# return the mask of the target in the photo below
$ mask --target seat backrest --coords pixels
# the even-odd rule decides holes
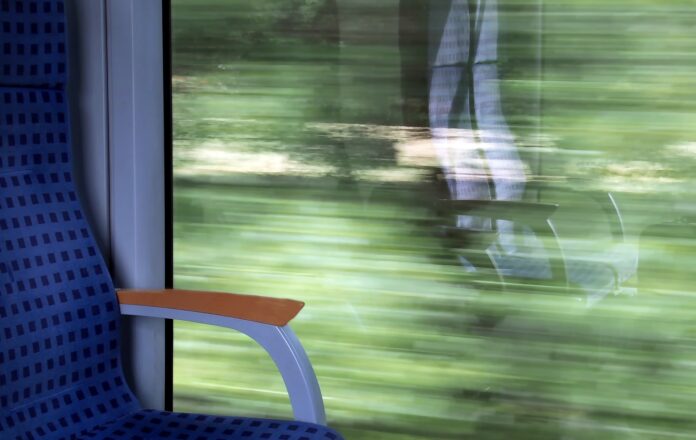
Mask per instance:
[[[119,346],[119,309],[110,277],[82,212],[72,175],[68,106],[65,88],[67,78],[66,57],[66,32],[62,0],[0,0],[0,249],[0,439],[67,438],[128,413],[138,406],[122,375]]]

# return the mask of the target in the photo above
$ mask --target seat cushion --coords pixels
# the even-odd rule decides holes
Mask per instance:
[[[592,304],[618,289],[622,284],[636,274],[636,257],[637,253],[633,247],[623,244],[610,245],[602,252],[590,252],[577,249],[565,249],[564,261],[566,266],[568,281],[570,285],[583,291],[587,296],[588,304]],[[496,251],[491,255],[503,276],[524,279],[539,281],[552,279],[551,265],[547,252],[541,248],[522,254],[507,254]]]
[[[141,409],[122,375],[120,356],[120,313],[114,289],[108,272],[81,208],[72,175],[68,108],[65,91],[27,87],[0,87],[0,440],[24,440],[67,437]]]
[[[168,439],[175,440],[231,440],[235,439],[258,440],[343,440],[340,435],[327,427],[303,422],[248,418],[214,416],[184,413],[178,413],[148,410],[141,410],[122,418],[97,427],[80,435],[79,440],[95,439],[102,440],[115,440],[119,439],[140,440]]]

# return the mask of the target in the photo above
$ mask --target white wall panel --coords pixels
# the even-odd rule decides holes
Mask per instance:
[[[165,222],[163,79],[161,0],[107,0],[106,14],[108,62],[109,118],[111,216],[111,253],[116,285],[125,288],[162,288],[165,284]],[[131,373],[129,378],[141,402],[148,408],[163,408],[165,391],[165,324],[163,320],[152,318],[133,318],[128,327],[130,331],[123,342],[131,351],[126,368]]]
[[[165,283],[165,218],[163,90],[161,0],[66,0],[69,35],[71,115],[72,119],[75,169],[83,205],[102,251],[108,262],[117,287],[162,288]],[[163,320],[152,318],[130,318],[124,321],[124,365],[129,382],[144,406],[159,409],[164,407],[165,383],[165,325]]]

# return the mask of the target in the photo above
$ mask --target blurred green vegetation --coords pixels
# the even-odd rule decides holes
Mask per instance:
[[[488,275],[464,271],[452,250],[432,230],[439,221],[431,202],[443,196],[432,177],[439,167],[426,128],[410,126],[404,121],[398,0],[173,0],[173,63],[175,162],[175,286],[295,298],[308,304],[293,325],[314,364],[325,398],[330,423],[350,439],[641,439],[692,438],[696,429],[692,409],[696,401],[696,300],[692,292],[696,239],[687,227],[675,226],[673,234],[645,234],[648,225],[696,217],[694,165],[696,161],[696,33],[696,6],[690,1],[636,0],[501,0],[501,87],[507,120],[529,169],[529,180],[549,183],[551,191],[530,191],[529,197],[562,205],[554,217],[565,248],[598,256],[609,250],[608,225],[600,207],[589,197],[590,191],[613,192],[621,208],[628,236],[626,259],[640,254],[644,289],[632,278],[623,289],[589,307],[581,294],[523,282],[500,291]],[[177,322],[175,329],[175,406],[176,410],[291,418],[288,398],[269,358],[249,340],[222,329]],[[501,317],[496,326],[480,327],[481,311]]]

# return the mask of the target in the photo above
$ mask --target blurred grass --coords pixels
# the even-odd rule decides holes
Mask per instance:
[[[430,203],[440,195],[429,178],[433,165],[421,159],[404,162],[398,147],[427,140],[427,133],[402,128],[399,56],[396,34],[398,2],[328,1],[174,0],[175,242],[175,286],[183,288],[251,293],[300,299],[308,304],[293,326],[312,359],[324,393],[330,423],[351,439],[658,439],[695,437],[696,365],[693,277],[666,275],[665,265],[689,274],[696,259],[693,235],[644,237],[640,245],[650,288],[635,295],[611,295],[589,309],[581,296],[558,289],[521,283],[502,293],[488,277],[463,271],[455,256],[431,230],[437,220]],[[600,253],[608,248],[608,227],[598,206],[583,191],[614,191],[621,206],[633,250],[647,225],[695,215],[696,102],[695,45],[696,6],[686,1],[557,0],[544,2],[543,69],[532,59],[536,37],[528,2],[507,0],[503,3],[504,43],[502,89],[508,121],[530,166],[530,178],[580,190],[574,196],[562,191],[545,191],[541,199],[562,204],[555,218],[566,246]],[[281,379],[267,356],[249,340],[222,329],[177,322],[175,329],[175,406],[176,410],[275,417],[292,417]],[[495,328],[482,329],[475,324],[482,311],[506,316]],[[329,24],[339,10],[340,45]]]

